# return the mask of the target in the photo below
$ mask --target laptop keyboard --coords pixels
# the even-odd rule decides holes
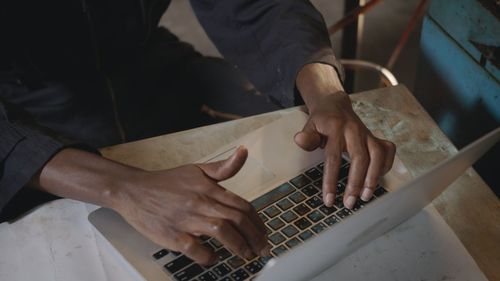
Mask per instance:
[[[345,208],[342,200],[350,164],[344,159],[339,174],[339,178],[334,206],[326,207],[322,200],[322,179],[323,163],[313,167],[296,177],[265,194],[251,202],[267,227],[269,241],[273,247],[270,256],[275,257],[279,256],[345,219],[349,216],[369,203],[358,199],[352,210]],[[204,267],[195,263],[188,257],[179,253],[162,248],[152,255],[153,259],[157,261],[174,280],[181,281],[237,281],[255,278],[256,274],[260,271],[271,257],[257,257],[251,260],[246,260],[233,254],[214,238],[202,236],[203,245],[215,251],[219,259],[218,263],[209,267]],[[385,194],[387,190],[378,185],[370,202]]]

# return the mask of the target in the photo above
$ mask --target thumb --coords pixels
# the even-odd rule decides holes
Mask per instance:
[[[294,136],[294,140],[297,145],[303,149],[307,151],[312,151],[319,147],[321,144],[321,136],[317,131],[311,119],[310,118],[304,126],[303,129]]]
[[[248,156],[248,150],[241,145],[230,157],[224,160],[208,163],[202,164],[198,164],[198,167],[208,176],[213,179],[217,181],[222,181],[232,177],[241,169],[245,162]]]

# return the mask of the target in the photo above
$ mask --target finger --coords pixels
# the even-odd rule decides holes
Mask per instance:
[[[190,258],[197,263],[203,265],[209,265],[214,264],[217,260],[217,256],[212,250],[207,247],[202,245],[200,241],[195,237],[189,234],[180,232],[175,235],[175,240],[172,247],[166,247],[175,251],[181,252]]]
[[[253,252],[257,255],[265,256],[269,255],[270,247],[267,242],[266,232],[262,233],[255,224],[249,216],[243,212],[239,210],[231,208],[222,204],[214,203],[211,207],[203,212],[206,216],[215,217],[221,218],[231,222],[235,228],[245,239],[247,243],[251,248]]]
[[[364,186],[361,193],[361,199],[366,202],[372,198],[374,191],[379,180],[382,175],[385,164],[385,149],[375,138],[369,137],[367,141],[370,160],[365,179]]]
[[[344,196],[343,203],[347,208],[352,209],[363,186],[370,160],[366,146],[366,142],[362,136],[355,131],[350,131],[346,131],[346,142],[347,150],[351,159],[351,163],[349,171],[347,184]]]
[[[227,159],[215,162],[202,164],[198,164],[198,167],[203,170],[204,173],[211,178],[217,181],[225,180],[235,175],[243,166],[248,156],[248,152],[246,148],[240,146],[234,153],[234,154]]]
[[[232,252],[244,258],[249,259],[253,257],[253,252],[242,235],[234,228],[230,221],[221,218],[195,215],[192,215],[178,226],[184,231],[191,233],[197,233],[209,236],[215,238],[223,244]]]
[[[323,198],[324,204],[328,207],[333,206],[335,199],[336,192],[336,188],[340,166],[341,166],[342,158],[341,154],[343,146],[340,140],[340,138],[332,134],[329,134],[327,142],[325,146],[325,160],[322,191],[323,189]]]
[[[389,141],[383,140],[381,140],[385,148],[385,161],[383,171],[384,174],[388,173],[391,169],[395,160],[396,148],[395,144]]]
[[[233,193],[217,185],[211,191],[210,196],[222,204],[233,208],[239,210],[247,215],[251,219],[252,223],[256,226],[258,230],[261,235],[266,235],[267,231],[266,227],[260,218],[257,212],[253,206],[247,201]]]
[[[297,145],[303,149],[307,151],[312,151],[321,146],[321,136],[317,131],[311,119],[310,118],[304,126],[301,132],[299,132],[294,136],[294,140]]]

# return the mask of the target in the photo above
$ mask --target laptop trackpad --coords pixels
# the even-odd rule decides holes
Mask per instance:
[[[240,196],[247,199],[252,198],[261,193],[259,189],[267,183],[275,178],[275,174],[260,161],[255,158],[250,154],[242,169],[233,177],[220,183],[220,185]],[[223,160],[228,158],[236,151],[236,147],[228,150],[207,161],[208,162]]]

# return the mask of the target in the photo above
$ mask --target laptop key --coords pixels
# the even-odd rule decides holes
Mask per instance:
[[[289,225],[287,226],[280,231],[288,237],[291,237],[298,233],[299,232],[293,225]]]
[[[309,178],[313,180],[313,181],[318,179],[322,177],[322,172],[315,168],[312,168],[305,172],[305,173]]]
[[[339,171],[339,174],[338,179],[341,180],[348,176],[349,170],[349,166],[351,165],[347,164],[343,166],[342,166]]]
[[[226,259],[231,256],[233,255],[227,250],[228,249],[222,248],[220,249],[215,252],[218,257],[220,261],[222,261]]]
[[[260,211],[264,209],[268,206],[276,202],[295,191],[295,189],[292,185],[288,183],[285,183],[281,185],[265,194],[254,200],[251,203],[257,211]]]
[[[199,281],[216,281],[218,278],[213,272],[209,271],[203,274],[198,277]]]
[[[219,280],[222,281],[232,281],[234,280],[229,277],[225,277],[222,279]]]
[[[165,256],[169,253],[169,251],[165,249],[162,249],[159,251],[152,255],[156,260],[160,259]]]
[[[292,207],[293,205],[293,203],[289,200],[286,198],[283,199],[276,204],[278,207],[284,211],[285,211]]]
[[[312,184],[317,188],[320,189],[322,189],[322,179],[320,179],[316,181]]]
[[[279,256],[287,251],[287,248],[285,246],[281,245],[277,247],[270,251],[276,256]]]
[[[305,187],[302,190],[302,192],[308,196],[312,196],[319,192],[319,190],[315,187],[313,185],[309,185]]]
[[[323,172],[324,170],[324,163],[319,163],[321,164],[317,165],[317,168],[321,171]]]
[[[237,269],[238,268],[244,264],[245,264],[245,260],[244,260],[238,256],[234,256],[232,257],[226,261],[233,269]]]
[[[331,226],[339,222],[340,221],[334,214],[333,216],[326,218],[323,222],[329,226]]]
[[[298,205],[292,209],[300,216],[305,215],[307,213],[311,211],[311,209],[304,204],[303,203],[299,205]]]
[[[318,234],[319,233],[326,229],[326,227],[323,223],[319,223],[315,225],[310,229],[313,231]]]
[[[314,210],[314,211],[308,214],[307,217],[313,222],[317,222],[324,218],[324,215],[318,211],[316,210]]]
[[[210,239],[212,237],[210,237],[206,235],[202,235],[198,237],[200,238],[199,239],[202,241],[206,241]]]
[[[296,187],[299,188],[301,188],[305,186],[311,182],[311,180],[305,176],[301,174],[302,175],[300,175],[296,177],[289,181]]]
[[[336,208],[340,209],[344,208],[343,199],[343,197],[341,196],[337,196],[335,199],[334,204]]]
[[[387,190],[385,189],[379,185],[379,187],[378,185],[374,192],[374,195],[378,197],[383,196],[386,192],[387,194]]]
[[[245,269],[252,274],[255,274],[262,270],[263,266],[259,261],[255,260],[249,263],[250,264],[245,265]]]
[[[166,270],[173,274],[192,263],[193,263],[193,260],[192,260],[186,256],[183,255],[168,263],[164,266]]]
[[[231,276],[234,279],[232,280],[239,281],[244,280],[249,277],[249,274],[242,268],[232,273]]]
[[[285,243],[290,249],[291,249],[296,246],[300,244],[301,242],[300,240],[296,238],[293,238],[291,239]]]
[[[299,217],[292,211],[288,211],[286,212],[279,217],[285,221],[285,222],[289,223],[293,221]]]
[[[273,230],[277,230],[284,226],[286,224],[279,218],[274,218],[274,219],[268,222],[267,225],[273,229]]]
[[[216,249],[222,247],[222,243],[221,243],[217,240],[214,238],[210,240],[210,242]]]
[[[303,217],[294,222],[294,225],[298,227],[299,229],[303,230],[307,228],[313,224],[308,220],[309,219]]]
[[[321,199],[319,197],[315,196],[306,201],[306,203],[310,208],[314,209],[318,207],[319,206],[323,205],[323,203]]]
[[[268,261],[272,259],[272,256],[268,256],[264,257],[260,257],[259,260],[261,264],[266,265]]]
[[[344,183],[340,182],[338,182],[336,186],[336,194],[338,195],[342,195],[344,192],[346,187]]]
[[[274,206],[272,206],[268,207],[268,208],[264,210],[264,212],[268,217],[272,218],[281,213],[281,212],[278,208]]]
[[[225,263],[221,263],[212,269],[217,275],[222,277],[230,272],[231,272],[231,268],[227,265]]]
[[[268,237],[269,240],[275,245],[277,245],[281,243],[286,239],[283,235],[278,232],[276,232]]]
[[[314,236],[314,234],[309,230],[305,230],[305,231],[298,235],[298,236],[301,240],[305,241],[310,238]]]
[[[358,199],[354,205],[352,210],[354,211],[358,211],[359,209],[363,208],[365,204],[362,200]]]
[[[307,198],[299,191],[298,191],[294,193],[289,197],[293,202],[298,203],[299,203],[305,200]]]
[[[208,248],[213,251],[214,251],[216,250],[214,246],[208,242],[204,242],[203,244],[202,242],[202,245]]]
[[[337,216],[342,219],[344,219],[352,213],[348,210],[349,209],[344,208],[342,209],[336,213],[336,217]]]
[[[265,214],[260,212],[258,214],[260,218],[263,222],[265,222],[269,220]]]
[[[323,214],[328,215],[335,213],[337,210],[338,209],[334,206],[330,207],[328,207],[324,205],[319,208],[319,209]]]
[[[174,273],[174,278],[179,281],[187,281],[192,279],[204,271],[204,270],[200,265],[196,264],[192,264],[192,265],[182,270],[175,274]]]

